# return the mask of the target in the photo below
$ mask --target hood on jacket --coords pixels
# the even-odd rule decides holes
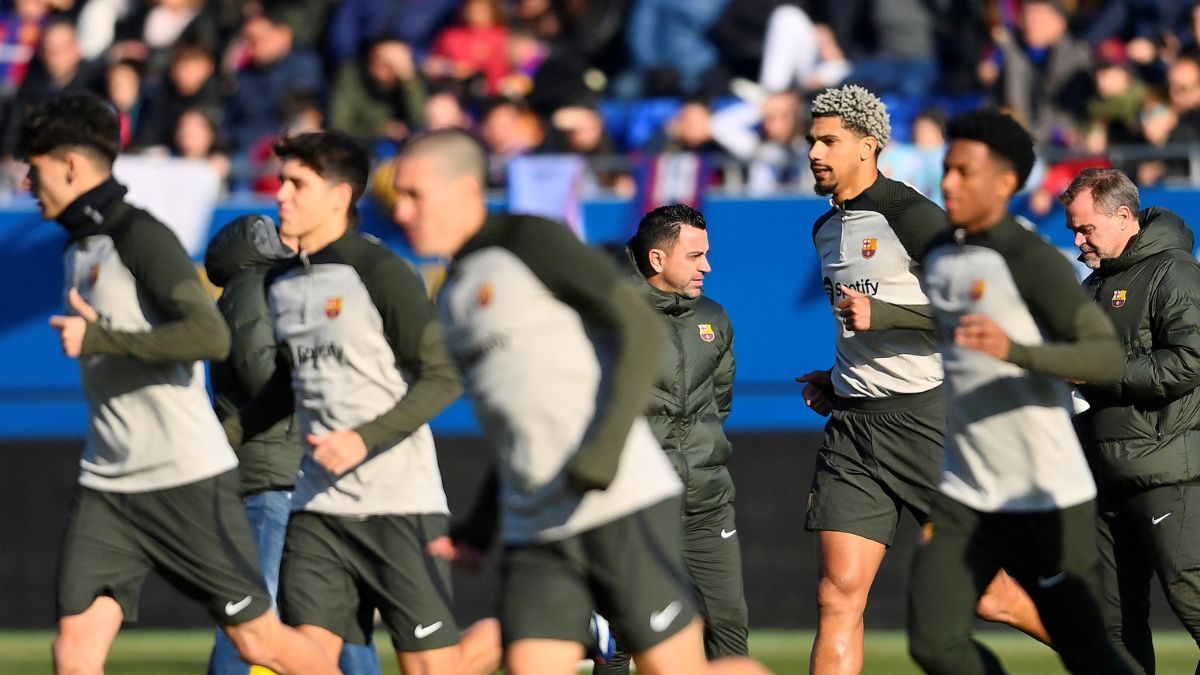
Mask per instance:
[[[1160,207],[1152,207],[1143,210],[1137,215],[1141,230],[1133,239],[1126,251],[1116,258],[1102,261],[1096,273],[1103,276],[1124,270],[1154,255],[1173,249],[1185,251],[1190,257],[1194,247],[1194,235],[1189,226],[1176,214]]]
[[[295,253],[282,243],[276,224],[270,217],[263,215],[247,215],[238,218],[225,225],[210,242],[206,250],[204,262],[207,275],[213,284],[223,287],[241,270],[258,265],[269,265],[293,257]]]

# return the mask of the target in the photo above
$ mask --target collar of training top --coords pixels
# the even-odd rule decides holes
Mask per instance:
[[[60,213],[57,220],[67,231],[72,239],[78,239],[98,233],[113,210],[127,192],[127,188],[111,177],[90,191],[79,196]]]

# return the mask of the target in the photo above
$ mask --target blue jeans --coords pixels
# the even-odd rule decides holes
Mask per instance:
[[[277,597],[280,567],[290,510],[290,493],[286,491],[267,491],[244,497],[244,504],[253,535],[256,541],[261,566],[265,582],[272,599]],[[223,631],[218,628],[208,670],[209,675],[248,675],[251,666],[242,661],[235,648]],[[366,645],[344,645],[340,656],[339,667],[345,675],[379,675],[381,670],[373,642]]]

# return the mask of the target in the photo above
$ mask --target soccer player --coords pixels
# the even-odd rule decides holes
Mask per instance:
[[[816,674],[857,673],[862,669],[865,607],[874,578],[893,539],[902,509],[909,510],[920,524],[926,523],[939,469],[945,425],[941,360],[935,348],[931,313],[919,280],[919,260],[929,239],[946,227],[942,209],[909,187],[880,175],[877,157],[890,138],[890,121],[883,101],[864,88],[852,85],[824,91],[812,104],[809,155],[817,193],[831,197],[833,207],[816,222],[813,232],[827,292],[838,324],[835,366],[796,378],[805,383],[804,400],[816,413],[829,416],[810,494],[806,529],[817,532],[820,552],[819,623],[811,657],[811,669]],[[1010,624],[1040,639],[1045,638],[1032,603],[1001,573],[978,608],[981,617]]]
[[[606,616],[632,653],[641,673],[762,672],[751,661],[741,660],[706,665],[701,628],[682,562],[680,480],[641,414],[646,405],[662,335],[645,301],[610,261],[578,241],[564,226],[529,216],[488,216],[485,200],[485,155],[477,142],[462,130],[445,130],[418,137],[407,143],[398,160],[396,217],[418,255],[454,256],[438,304],[450,350],[459,364],[484,429],[499,451],[499,501],[505,550],[501,617],[508,671],[517,675],[572,674],[589,638],[589,617],[594,607]]]
[[[908,626],[911,656],[929,673],[962,675],[1005,672],[993,654],[971,638],[971,617],[977,601],[1002,566],[1031,595],[1055,647],[1070,672],[1094,674],[1132,672],[1107,637],[1094,593],[1098,561],[1093,480],[1070,420],[1072,408],[1069,379],[1097,384],[1114,383],[1121,374],[1121,353],[1110,323],[1080,290],[1070,266],[1053,247],[1008,216],[1007,202],[1025,181],[1034,163],[1032,139],[1010,115],[988,110],[961,116],[948,125],[949,146],[942,183],[950,222],[955,226],[934,239],[924,260],[924,276],[937,327],[946,372],[947,425],[940,491],[912,571]]]
[[[255,546],[239,497],[237,460],[209,403],[201,359],[223,359],[229,349],[229,333],[178,240],[166,226],[123,200],[126,189],[112,178],[111,169],[119,147],[119,125],[113,111],[98,96],[64,92],[31,109],[20,127],[18,152],[30,164],[26,182],[46,218],[59,221],[69,238],[64,257],[69,315],[50,318],[67,356],[78,359],[89,412],[89,428],[61,557],[56,608],[58,631],[53,652],[58,673],[101,673],[113,640],[124,621],[136,621],[140,590],[147,574],[154,569],[186,594],[202,601],[245,660],[284,673],[336,673],[336,668],[315,643],[279,622],[262,581]]]
[[[1193,231],[1176,215],[1159,207],[1141,211],[1137,186],[1119,170],[1086,169],[1075,179],[1059,199],[1066,205],[1068,225],[1081,252],[1080,260],[1094,270],[1083,286],[1115,326],[1125,355],[1120,383],[1080,386],[1091,407],[1075,420],[1099,487],[1099,529],[1103,610],[1109,633],[1148,674],[1155,671],[1154,652],[1148,621],[1150,579],[1155,573],[1172,609],[1194,639],[1200,639],[1200,552],[1195,547],[1200,538],[1200,463],[1193,459],[1200,432],[1200,269],[1193,255]]]
[[[877,159],[893,131],[881,99],[857,85],[823,91],[812,104],[809,157],[818,195],[830,196],[833,206],[812,228],[827,295],[839,324],[834,368],[814,371],[796,379],[806,383],[803,400],[815,411],[829,417],[809,497],[808,530],[816,532],[821,554],[821,581],[817,588],[818,627],[811,658],[812,674],[857,673],[863,668],[863,615],[867,598],[904,508],[925,523],[941,460],[943,428],[942,367],[929,326],[929,301],[920,287],[917,262],[927,242],[947,225],[942,209],[910,188],[878,173]]]
[[[350,135],[333,131],[302,134],[275,143],[275,153],[283,161],[279,193],[280,233],[298,240],[299,256],[272,272],[267,290],[275,334],[290,356],[297,419],[305,442],[285,543],[279,599],[283,618],[317,641],[331,656],[339,653],[344,643],[364,644],[372,630],[376,609],[381,613],[404,673],[490,673],[499,665],[499,633],[495,620],[483,620],[460,635],[452,613],[449,564],[425,553],[425,546],[448,531],[448,512],[429,421],[461,393],[461,383],[445,349],[440,328],[417,273],[385,246],[356,232],[358,202],[370,172],[367,154]]]
[[[205,253],[205,266],[209,281],[223,289],[217,306],[229,326],[232,340],[229,358],[211,363],[212,386],[219,418],[235,415],[263,391],[269,391],[273,379],[290,375],[278,352],[266,296],[265,281],[272,267],[296,255],[294,237],[285,242],[270,217],[252,215],[239,218],[222,228],[210,242]],[[293,414],[288,414],[257,432],[243,437],[235,449],[238,457],[243,503],[256,543],[265,583],[273,600],[277,595],[279,572],[294,485],[303,448]],[[208,670],[209,675],[246,675],[251,671],[222,632],[218,631]],[[344,675],[369,675],[380,672],[379,660],[373,644],[345,646],[338,661]]]
[[[731,412],[735,367],[732,326],[722,306],[704,295],[703,282],[710,270],[707,228],[704,214],[686,205],[676,204],[654,209],[642,218],[636,234],[628,243],[627,254],[645,281],[639,285],[669,336],[653,384],[653,395],[644,413],[656,438],[666,451],[684,485],[683,526],[683,559],[699,600],[705,624],[705,652],[709,658],[747,655],[748,620],[742,580],[742,568],[734,512],[734,486],[726,465],[732,449],[721,425]],[[608,664],[596,666],[596,673],[628,673],[628,654],[618,653]]]

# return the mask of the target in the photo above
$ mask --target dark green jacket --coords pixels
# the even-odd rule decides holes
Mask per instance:
[[[1090,386],[1080,387],[1093,408],[1077,418],[1077,426],[1102,490],[1124,492],[1193,480],[1200,477],[1200,326],[1200,265],[1193,256],[1193,233],[1177,215],[1158,207],[1140,212],[1141,230],[1121,257],[1104,261],[1083,283],[1113,323],[1125,352],[1124,375],[1118,384],[1102,387]]]
[[[206,251],[205,266],[210,281],[224,289],[217,306],[231,329],[233,347],[227,360],[211,364],[211,377],[218,414],[223,419],[239,411],[274,378],[289,372],[282,354],[278,353],[264,282],[268,272],[275,264],[294,255],[280,240],[275,224],[266,216],[245,216],[230,223],[213,238]],[[294,417],[290,415],[234,444],[239,459],[243,495],[268,490],[292,489],[303,449]]]
[[[704,296],[692,299],[662,291],[652,286],[632,267],[640,280],[639,286],[661,320],[668,335],[645,415],[655,435],[672,461],[685,486],[684,512],[691,514],[708,511],[733,501],[736,492],[726,464],[733,450],[722,426],[731,411],[735,366],[732,325],[720,304]],[[634,265],[632,254],[627,251],[630,265]]]

